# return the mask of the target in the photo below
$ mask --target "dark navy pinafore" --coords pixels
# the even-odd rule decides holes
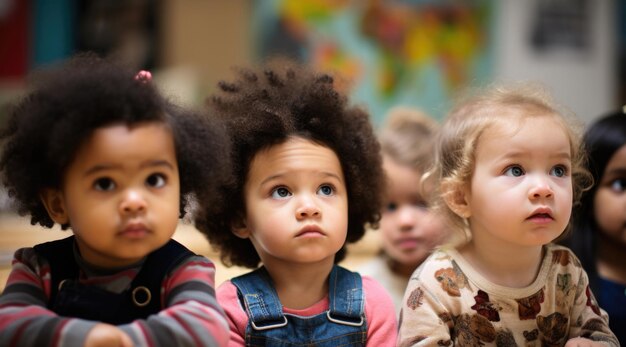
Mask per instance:
[[[161,309],[161,285],[166,274],[183,261],[194,254],[175,240],[171,240],[161,248],[149,254],[144,262],[141,269],[131,283],[130,287],[121,293],[115,293],[94,286],[90,286],[79,283],[79,268],[74,258],[74,235],[65,239],[43,243],[35,246],[35,251],[49,262],[51,270],[51,297],[48,305],[49,309],[62,316],[73,317],[103,322],[115,325],[128,323],[138,319],[145,319],[150,315],[158,313]]]

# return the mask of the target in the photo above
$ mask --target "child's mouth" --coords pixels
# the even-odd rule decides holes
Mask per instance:
[[[296,234],[296,237],[315,237],[324,236],[324,234],[320,227],[314,226],[307,226],[303,228]]]
[[[545,223],[553,221],[554,219],[550,214],[546,213],[536,213],[538,214],[534,214],[527,219],[538,223]]]
[[[132,224],[128,225],[121,230],[118,234],[118,235],[129,238],[140,238],[145,237],[148,233],[149,235],[150,231],[144,224],[139,223],[137,224]]]

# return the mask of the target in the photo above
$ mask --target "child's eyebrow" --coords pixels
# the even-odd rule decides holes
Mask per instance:
[[[166,167],[173,170],[174,169],[174,165],[167,160],[155,160],[151,161],[145,162],[140,165],[140,168],[153,167],[162,167],[160,166]]]
[[[571,156],[569,152],[561,152],[551,156],[555,158],[560,158],[568,160],[572,159],[571,158]]]
[[[626,167],[617,167],[619,168],[614,168],[610,170],[605,172],[606,177],[607,176],[609,175],[616,176],[625,176],[626,174]]]
[[[522,151],[517,151],[513,152],[506,152],[500,156],[498,157],[502,158],[507,159],[512,159],[521,158],[529,156],[530,155],[526,152]],[[560,152],[550,155],[551,158],[570,160],[571,156],[569,152]]]
[[[338,180],[338,181],[342,181],[342,178],[338,175],[334,173],[328,172],[323,172],[321,173],[323,177],[332,177]]]
[[[146,168],[157,167],[164,167],[174,171],[174,166],[169,161],[165,160],[151,160],[153,161],[148,161],[141,163],[139,167],[142,169]],[[88,176],[101,171],[113,170],[122,168],[122,165],[113,164],[109,165],[105,164],[96,165],[85,171],[84,176]]]
[[[278,179],[288,175],[286,174],[278,174],[267,177],[262,181],[261,181],[260,185],[263,185],[275,179]],[[338,175],[334,173],[328,172],[322,172],[321,171],[320,176],[325,177],[332,177],[336,179],[341,182],[342,178]]]

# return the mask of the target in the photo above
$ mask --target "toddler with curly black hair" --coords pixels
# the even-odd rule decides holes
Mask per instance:
[[[229,144],[222,130],[195,113],[175,106],[161,96],[145,71],[137,75],[114,63],[91,54],[80,54],[59,67],[45,71],[35,80],[33,90],[14,107],[0,137],[3,145],[0,161],[2,180],[21,215],[30,215],[31,223],[51,227],[57,224],[72,230],[74,236],[15,251],[12,271],[0,300],[0,346],[73,346],[130,345],[162,346],[226,345],[229,337],[224,313],[217,303],[214,292],[215,266],[210,260],[195,254],[171,238],[193,197],[207,202],[217,196],[215,189],[220,181],[229,177],[219,165]]]
[[[256,268],[261,261],[262,267],[224,283],[218,289],[218,300],[226,312],[231,330],[231,346],[255,345],[384,346],[395,344],[396,322],[392,300],[378,282],[335,265],[345,256],[345,244],[361,239],[368,223],[374,225],[379,221],[383,182],[380,149],[366,112],[348,105],[347,98],[335,89],[332,77],[289,62],[275,61],[256,71],[240,70],[234,83],[220,82],[221,91],[207,100],[212,115],[225,122],[233,143],[234,181],[222,189],[222,204],[201,205],[196,225],[222,253],[225,264]]]

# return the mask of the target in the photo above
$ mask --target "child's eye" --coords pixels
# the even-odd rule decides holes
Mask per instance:
[[[107,177],[102,177],[104,178],[99,178],[94,182],[93,186],[96,190],[101,191],[109,191],[114,190],[116,186],[115,182],[111,179]]]
[[[281,199],[281,198],[285,198],[292,195],[290,191],[287,188],[283,187],[278,187],[272,190],[272,198]]]
[[[612,181],[610,184],[611,189],[615,192],[620,193],[624,192],[626,189],[626,179],[620,178]]]
[[[166,179],[164,175],[159,173],[149,175],[146,180],[146,184],[150,187],[155,188],[159,188],[163,187],[166,183]]]
[[[397,210],[398,206],[395,202],[390,202],[385,205],[385,210],[388,212],[392,212],[396,210]]]
[[[328,185],[322,185],[318,190],[319,193],[323,195],[328,196],[333,195],[334,191],[334,189],[332,186]]]
[[[504,171],[504,175],[509,176],[518,177],[523,175],[524,173],[524,171],[520,166],[514,165],[509,167]]]
[[[566,175],[567,173],[567,168],[562,165],[556,165],[550,172],[550,174],[555,176],[558,177],[562,177]]]

